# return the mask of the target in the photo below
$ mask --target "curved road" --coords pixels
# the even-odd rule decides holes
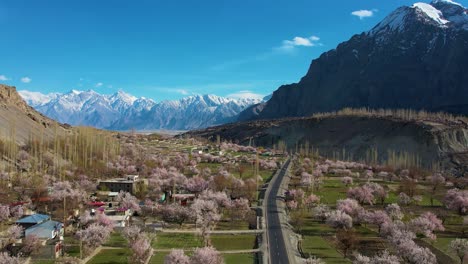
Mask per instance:
[[[281,182],[286,173],[286,170],[289,164],[290,160],[288,160],[283,166],[277,176],[273,178],[269,185],[269,191],[267,191],[265,195],[266,205],[266,218],[267,234],[269,257],[270,263],[275,264],[285,264],[289,263],[288,253],[283,235],[282,228],[280,220],[280,212],[278,211],[277,200],[281,196],[280,189]]]

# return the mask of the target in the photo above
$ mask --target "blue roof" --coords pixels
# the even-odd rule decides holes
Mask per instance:
[[[56,233],[53,231],[59,232],[62,226],[62,223],[55,221],[50,220],[39,224],[35,225],[25,230],[25,234],[26,236],[30,235],[34,235],[40,238],[50,239],[55,237]]]
[[[27,216],[23,218],[16,221],[17,224],[36,224],[41,223],[45,221],[50,219],[50,216],[41,214],[32,214],[34,215]]]

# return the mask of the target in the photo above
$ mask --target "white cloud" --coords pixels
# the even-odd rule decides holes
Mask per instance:
[[[294,48],[299,46],[308,47],[318,46],[322,44],[320,43],[319,42],[320,38],[316,36],[311,36],[306,38],[297,36],[290,40],[284,40],[282,46],[279,47],[280,50],[289,51],[293,50]]]
[[[95,87],[99,87],[103,86],[103,83],[101,82],[97,82],[99,83],[96,83]]]
[[[353,11],[351,14],[360,18],[361,20],[365,18],[372,17],[374,14],[374,10],[356,10],[358,11]]]
[[[19,80],[21,80],[21,82],[25,83],[29,83],[33,80],[31,78],[27,77],[23,77]]]
[[[254,92],[247,90],[242,90],[244,91],[240,91],[233,93],[229,94],[225,97],[231,98],[238,99],[261,99],[265,96],[263,95],[254,93]]]
[[[187,90],[183,89],[177,89],[176,92],[183,95],[189,95],[189,92]]]
[[[7,76],[3,75],[0,75],[0,81],[6,81],[10,80]]]

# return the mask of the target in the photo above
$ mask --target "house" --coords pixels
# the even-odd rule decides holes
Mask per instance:
[[[98,189],[101,190],[107,190],[111,192],[117,192],[117,193],[121,191],[126,192],[133,194],[136,192],[138,183],[139,184],[145,184],[145,181],[140,180],[138,175],[128,175],[123,178],[114,178],[116,179],[105,180],[99,181]]]
[[[23,236],[26,237],[32,235],[37,237],[43,241],[43,247],[37,252],[35,257],[42,259],[53,259],[59,257],[62,253],[63,246],[62,242],[63,238],[63,224],[59,222],[51,220],[50,216],[42,214],[34,214],[23,217],[14,223],[24,228]]]
[[[34,235],[41,239],[46,240],[53,239],[62,234],[62,230],[63,224],[59,222],[51,220],[50,216],[41,214],[35,214],[26,216],[16,221],[16,224],[24,228],[24,236]]]

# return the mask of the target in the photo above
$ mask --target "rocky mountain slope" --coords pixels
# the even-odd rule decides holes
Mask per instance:
[[[383,115],[363,113],[359,112],[350,114],[345,113],[299,118],[288,118],[273,120],[262,120],[212,127],[204,130],[192,131],[188,135],[215,140],[218,135],[224,140],[247,144],[253,141],[255,145],[269,147],[278,146],[280,141],[290,150],[295,151],[307,145],[311,146],[314,150],[318,150],[320,154],[330,158],[342,158],[346,159],[385,162],[392,164],[405,163],[409,166],[416,165],[430,168],[435,166],[461,174],[468,172],[468,125],[466,119],[447,119],[443,117],[419,115],[412,119],[411,114],[404,117],[391,113]]]
[[[468,114],[468,75],[466,71],[468,64],[468,11],[461,5],[448,0],[434,0],[430,4],[417,3],[412,6],[405,6],[397,9],[371,30],[354,36],[334,49],[323,54],[312,62],[307,74],[301,79],[299,83],[281,86],[267,103],[255,112],[242,113],[239,120],[266,119],[274,118],[306,116],[319,112],[335,111],[345,107],[394,108],[424,109],[431,111],[445,111],[453,113]]]
[[[227,123],[236,120],[236,116],[248,107],[261,101],[256,99],[237,99],[225,98],[213,95],[201,95],[191,96],[173,101],[164,101],[157,103],[151,99],[135,97],[120,91],[112,95],[103,95],[91,90],[87,91],[73,91],[63,94],[55,93],[46,95],[27,91],[20,91],[20,93],[29,104],[42,113],[60,122],[75,125],[86,125],[101,128],[117,130],[127,130],[131,129],[146,130],[164,129],[171,130],[189,130]]]
[[[17,92],[15,87],[0,84],[0,137],[3,141],[7,140],[15,142],[21,145],[25,143],[32,138],[47,140],[47,139],[51,139],[56,135],[63,135],[70,132],[67,127],[52,120],[35,110],[26,103]]]

